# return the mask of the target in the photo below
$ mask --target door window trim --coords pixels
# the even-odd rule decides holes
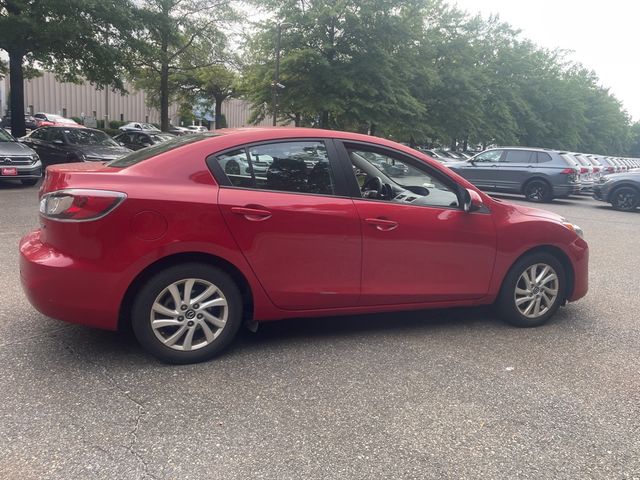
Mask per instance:
[[[342,163],[335,144],[335,140],[331,138],[313,137],[294,137],[292,138],[283,138],[251,142],[231,147],[209,155],[206,159],[206,163],[214,177],[220,188],[228,188],[253,191],[258,191],[297,195],[306,195],[339,198],[351,198],[350,190],[343,172]],[[298,192],[260,188],[255,186],[255,174],[253,171],[253,163],[249,152],[252,147],[282,143],[297,143],[300,142],[316,142],[323,143],[327,151],[328,162],[333,174],[334,186],[334,194],[326,194],[306,192]],[[218,157],[227,153],[238,150],[244,150],[246,156],[252,172],[252,178],[254,187],[242,187],[233,185],[228,177],[218,162]]]

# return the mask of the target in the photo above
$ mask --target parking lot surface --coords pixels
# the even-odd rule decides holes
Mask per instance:
[[[262,325],[256,335],[245,331],[227,354],[207,363],[188,366],[163,365],[143,352],[129,335],[95,330],[48,319],[31,308],[20,287],[17,248],[20,237],[37,224],[37,188],[0,183],[0,479],[375,479],[585,478],[640,479],[640,213],[621,213],[586,197],[558,200],[542,207],[560,213],[583,228],[591,249],[590,292],[585,299],[561,309],[551,323],[538,329],[515,329],[500,322],[490,309],[463,309],[278,322]],[[528,204],[517,197],[508,200]]]

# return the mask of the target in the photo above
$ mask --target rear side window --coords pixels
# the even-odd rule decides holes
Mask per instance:
[[[240,149],[217,156],[218,163],[233,186],[275,191],[330,195],[335,195],[335,188],[334,173],[331,167],[324,142],[318,141],[293,141],[250,146],[246,149]]]
[[[508,150],[503,160],[502,161],[506,163],[518,163],[522,164],[523,163],[528,164],[526,163],[531,163],[533,154],[534,156],[535,152],[520,150]],[[535,157],[533,159],[535,162]]]
[[[552,162],[552,157],[547,153],[543,152],[537,152],[537,162],[540,163]]]
[[[503,152],[500,150],[490,150],[477,155],[473,159],[477,162],[498,162]]]
[[[568,154],[561,154],[561,158],[563,158],[568,165],[573,166],[577,166],[580,164],[579,163],[572,155]]]

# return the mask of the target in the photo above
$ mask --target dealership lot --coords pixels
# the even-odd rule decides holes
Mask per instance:
[[[545,327],[525,331],[503,325],[487,308],[277,322],[262,326],[257,334],[244,334],[225,355],[208,363],[180,367],[164,365],[145,354],[128,335],[92,330],[47,319],[32,309],[20,289],[16,246],[20,237],[37,224],[37,189],[0,183],[0,292],[0,478],[126,478],[346,478],[640,478],[640,254],[639,250],[640,212],[623,214],[584,196],[543,205],[582,227],[591,246],[590,293],[585,299],[564,309]],[[531,205],[514,196],[514,202]]]

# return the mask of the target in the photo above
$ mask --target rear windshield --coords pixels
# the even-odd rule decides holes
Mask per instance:
[[[123,168],[131,166],[155,156],[182,146],[190,144],[210,138],[219,135],[215,134],[208,134],[206,135],[188,135],[175,138],[171,140],[153,145],[131,153],[111,162],[107,164],[107,166]]]

